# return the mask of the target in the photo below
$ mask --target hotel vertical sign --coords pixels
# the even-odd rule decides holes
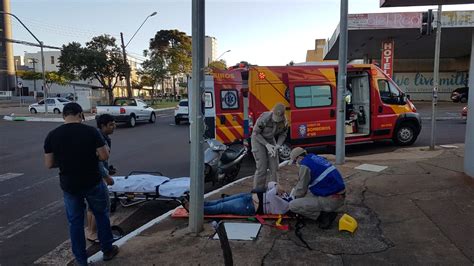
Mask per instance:
[[[393,74],[393,69],[394,49],[394,41],[392,40],[382,41],[382,49],[381,68],[385,74],[392,78]]]

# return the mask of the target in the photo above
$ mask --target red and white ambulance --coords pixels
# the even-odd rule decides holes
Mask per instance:
[[[243,141],[250,136],[252,124],[263,112],[269,111],[278,101],[286,105],[286,115],[289,122],[289,135],[280,155],[284,159],[288,158],[292,146],[313,147],[311,146],[335,145],[336,123],[337,64],[320,63],[315,65],[285,66],[260,66],[213,72],[213,86],[206,87],[206,120],[208,136],[215,138],[224,143]],[[345,96],[346,106],[346,143],[351,144],[386,139],[392,139],[397,145],[410,145],[415,142],[421,130],[421,119],[414,106],[408,98],[389,77],[384,74],[377,66],[369,64],[349,64],[347,70],[347,92]]]

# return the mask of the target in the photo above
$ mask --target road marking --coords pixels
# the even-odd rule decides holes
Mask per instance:
[[[44,207],[27,214],[15,220],[8,223],[7,226],[0,231],[0,241],[6,240],[11,238],[29,229],[35,225],[40,223],[49,218],[62,212],[64,207],[63,201],[58,200],[50,203]]]
[[[27,190],[42,184],[49,181],[54,178],[56,178],[59,176],[52,176],[54,177],[50,177],[43,180],[35,183],[29,186],[24,187],[20,188],[15,191],[10,192],[5,194],[0,195],[0,202],[5,201],[4,197],[5,198],[14,194],[20,192]]]
[[[8,173],[0,175],[0,182],[8,180],[16,177],[21,176],[24,174],[22,173]]]

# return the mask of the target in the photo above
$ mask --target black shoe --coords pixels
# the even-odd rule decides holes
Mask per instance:
[[[119,249],[117,245],[113,245],[111,249],[108,251],[104,252],[103,257],[103,261],[107,261],[111,260],[119,253]]]
[[[320,214],[316,220],[316,221],[318,224],[321,223],[321,222],[324,216],[325,217],[327,214],[327,212],[321,211]]]
[[[333,222],[336,218],[337,217],[337,213],[335,212],[321,212],[321,213],[317,220],[318,220],[319,224],[319,228],[325,230],[330,228]]]

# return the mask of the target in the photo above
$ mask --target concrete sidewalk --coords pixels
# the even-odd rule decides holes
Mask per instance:
[[[350,158],[344,166],[338,167],[345,177],[347,186],[347,202],[342,211],[358,219],[359,228],[353,236],[345,232],[339,232],[335,223],[330,230],[320,230],[315,222],[308,221],[302,231],[303,237],[312,249],[308,250],[295,235],[294,228],[295,220],[283,221],[290,224],[290,231],[280,231],[268,226],[263,226],[256,241],[231,241],[234,265],[303,265],[326,264],[375,265],[386,264],[409,265],[425,264],[474,265],[474,181],[462,173],[464,148],[461,143],[457,148],[440,148],[435,151],[429,151],[424,148],[407,148],[388,153]],[[119,255],[107,264],[116,265],[223,265],[224,261],[219,241],[208,239],[214,232],[210,224],[211,220],[206,220],[203,232],[196,236],[189,233],[187,227],[187,219],[176,219],[169,217],[162,217],[160,221],[122,245]],[[221,193],[231,194],[251,191],[252,178],[246,178],[211,197],[218,198]],[[296,181],[297,170],[295,166],[285,166],[280,170],[282,186],[290,188]],[[389,167],[381,172],[371,172],[353,169],[364,163],[376,164]],[[100,261],[94,264],[106,264]],[[96,259],[101,257],[95,254]]]

